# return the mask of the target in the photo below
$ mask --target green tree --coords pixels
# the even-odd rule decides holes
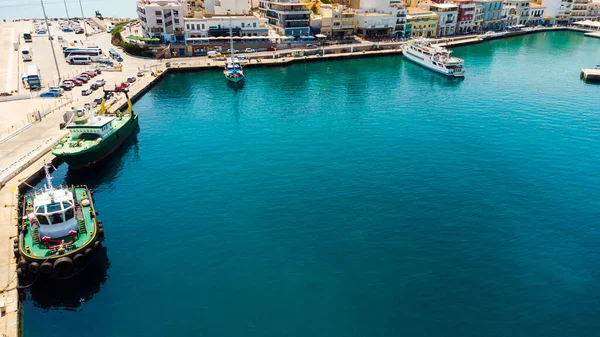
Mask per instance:
[[[311,10],[316,16],[318,13],[318,8],[316,3],[313,3],[312,8],[311,6]]]

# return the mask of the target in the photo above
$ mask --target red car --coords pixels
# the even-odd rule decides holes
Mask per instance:
[[[77,86],[82,86],[83,82],[79,80],[75,79],[70,79],[67,81],[70,81]]]
[[[89,70],[89,72],[93,72],[97,75],[101,74],[101,70],[99,69],[93,69]]]
[[[123,83],[119,84],[121,85],[116,85],[114,90],[117,91],[122,91],[128,87],[128,83],[123,82]]]
[[[96,76],[95,72],[91,71],[85,71],[87,72],[83,72],[83,74],[86,74],[93,78],[94,77]]]
[[[276,51],[276,48],[272,46],[270,46],[265,50],[270,51]]]

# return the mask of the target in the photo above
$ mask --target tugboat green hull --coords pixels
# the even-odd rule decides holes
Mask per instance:
[[[106,138],[101,140],[98,144],[83,150],[75,152],[71,151],[63,151],[60,143],[51,151],[55,156],[60,158],[68,164],[71,169],[78,169],[90,166],[106,158],[119,148],[122,143],[129,137],[138,126],[138,118],[137,114],[123,116],[122,118],[127,118],[128,120],[123,123],[124,124]]]
[[[75,206],[73,210],[77,225],[77,230],[73,230],[67,236],[56,238],[43,237],[39,234],[40,226],[35,217],[31,216],[33,209],[33,194],[27,195],[23,198],[23,222],[20,226],[20,233],[19,238],[15,240],[15,255],[18,260],[18,275],[21,280],[30,280],[40,276],[52,278],[66,278],[77,273],[84,268],[99,251],[104,235],[104,230],[102,221],[96,219],[96,214],[91,193],[86,186],[78,186],[68,189],[73,192]]]

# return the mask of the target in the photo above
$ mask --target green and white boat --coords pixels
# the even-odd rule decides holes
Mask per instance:
[[[123,92],[127,98],[128,108],[126,113],[107,114],[105,109],[106,95],[103,99],[98,114],[95,114],[93,108],[89,108],[89,113],[76,116],[72,122],[67,125],[67,129],[70,133],[52,148],[52,152],[55,156],[60,158],[68,164],[70,168],[77,169],[90,166],[110,156],[133,132],[138,126],[138,116],[133,111],[131,102],[128,97],[127,90],[104,91],[107,93],[112,92]]]
[[[23,199],[23,213],[18,245],[15,249],[15,254],[18,259],[18,274],[21,279],[43,276],[56,277],[67,277],[83,269],[96,253],[100,247],[104,236],[104,229],[101,221],[96,219],[96,213],[91,192],[86,186],[56,187],[52,186],[52,178],[49,172],[50,165],[46,163],[45,168],[47,183],[43,188],[25,195]]]

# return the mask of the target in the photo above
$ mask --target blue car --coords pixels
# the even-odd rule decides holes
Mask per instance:
[[[47,92],[42,92],[40,95],[40,97],[47,98],[53,98],[58,97],[60,96],[60,92],[56,91],[45,91]]]

